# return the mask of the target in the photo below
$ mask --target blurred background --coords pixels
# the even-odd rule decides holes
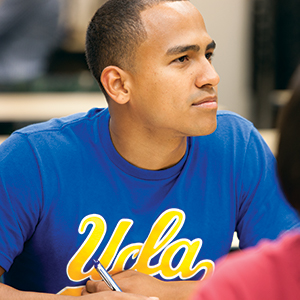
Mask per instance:
[[[94,106],[106,106],[105,101],[95,81],[90,74],[86,64],[84,52],[85,33],[89,21],[96,10],[106,0],[0,0],[0,142],[14,130],[23,126],[53,117],[58,117],[78,111],[84,111]],[[261,131],[275,129],[277,113],[290,95],[289,80],[300,61],[300,0],[190,0],[203,15],[208,32],[218,45],[212,62],[221,78],[219,86],[219,107],[233,111],[249,119]]]

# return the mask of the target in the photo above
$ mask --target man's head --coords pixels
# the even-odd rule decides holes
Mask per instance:
[[[147,37],[147,33],[143,25],[141,18],[141,12],[149,8],[162,2],[189,1],[187,0],[109,0],[96,12],[91,21],[88,28],[86,38],[86,55],[88,64],[91,71],[98,83],[102,91],[106,94],[100,79],[102,71],[108,66],[117,66],[124,70],[131,70],[134,66],[135,53],[137,48]]]
[[[300,66],[292,79],[292,87],[294,90],[292,97],[282,112],[280,118],[279,127],[280,137],[277,157],[278,163],[278,171],[283,190],[288,200],[296,210],[300,213],[300,136],[299,132],[300,124]]]
[[[87,56],[90,67],[96,78],[101,84],[109,103],[110,112],[113,122],[119,122],[120,127],[126,124],[127,128],[138,128],[143,131],[143,135],[160,136],[164,142],[166,136],[177,139],[188,136],[205,135],[212,133],[216,127],[217,95],[217,85],[220,78],[212,66],[211,59],[216,44],[207,33],[203,19],[199,11],[188,1],[134,0],[110,0],[97,12],[89,27],[87,37]]]

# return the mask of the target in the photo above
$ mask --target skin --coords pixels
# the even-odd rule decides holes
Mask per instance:
[[[142,18],[148,37],[137,49],[134,66],[129,70],[123,70],[114,66],[109,66],[102,72],[101,81],[110,98],[109,107],[111,117],[110,124],[110,132],[112,140],[118,152],[128,161],[141,168],[155,170],[167,168],[177,163],[183,156],[186,150],[186,142],[187,136],[207,135],[213,132],[216,127],[217,97],[217,86],[219,78],[211,63],[212,46],[212,40],[206,31],[202,16],[190,2],[171,2],[157,5],[142,12]],[[147,275],[132,270],[128,270],[113,276],[117,283],[125,293],[110,292],[103,282],[88,282],[82,293],[83,297],[87,299],[136,300],[147,300],[149,296],[158,296],[161,300],[168,299],[187,299],[197,283],[192,281],[164,282]],[[18,291],[0,283],[0,300],[13,299],[31,300],[38,299],[73,299],[74,297]],[[0,267],[0,276],[4,273],[4,269]],[[146,296],[133,295],[141,294]]]
[[[149,38],[137,48],[135,64],[131,70],[127,71],[111,66],[104,70],[101,77],[102,82],[111,99],[109,106],[111,116],[110,129],[112,140],[118,152],[129,162],[141,168],[155,170],[167,168],[177,163],[186,152],[186,136],[193,136],[206,135],[212,133],[216,127],[217,97],[217,85],[219,81],[219,77],[211,63],[211,55],[214,49],[206,49],[212,40],[206,31],[202,16],[190,2],[171,2],[157,5],[142,12],[142,19]],[[187,51],[181,51],[177,53],[173,50],[181,46],[190,46]],[[205,100],[214,101],[201,104],[197,104]]]

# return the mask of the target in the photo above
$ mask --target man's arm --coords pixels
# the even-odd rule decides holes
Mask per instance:
[[[126,270],[128,271],[121,272],[113,276],[113,277],[120,288],[124,291],[128,293],[136,293],[141,294],[147,296],[152,295],[157,297],[161,300],[184,300],[189,299],[190,295],[197,285],[197,281],[172,281],[168,282],[162,281],[148,275],[136,271],[130,270]],[[83,291],[83,295],[90,293],[95,293],[108,290],[108,288],[103,281],[88,281]]]
[[[79,299],[76,297],[42,293],[30,292],[25,292],[17,290],[6,285],[0,283],[0,300],[8,300],[6,299],[15,300],[54,300],[58,299],[67,300],[72,300]],[[158,300],[158,298],[153,297],[149,297],[125,293],[115,292],[109,291],[105,291],[105,292],[89,294],[87,292],[83,297],[84,299],[91,300]],[[0,266],[0,277],[4,274],[5,270]]]
[[[242,179],[241,184],[242,188],[240,194],[237,204],[237,226],[236,228],[240,242],[239,246],[242,249],[249,247],[255,246],[260,240],[265,238],[273,240],[277,238],[281,233],[299,226],[299,219],[296,212],[286,200],[281,190],[280,184],[278,180],[276,163],[276,159],[267,145],[257,130],[254,127],[251,132],[247,146],[244,160],[241,169]]]

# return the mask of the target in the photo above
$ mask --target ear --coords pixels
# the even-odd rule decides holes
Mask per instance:
[[[124,71],[118,67],[114,66],[108,66],[102,71],[101,78],[101,82],[106,91],[110,98],[119,104],[124,104],[128,102],[130,97],[129,96],[129,91],[127,87],[128,74]]]

